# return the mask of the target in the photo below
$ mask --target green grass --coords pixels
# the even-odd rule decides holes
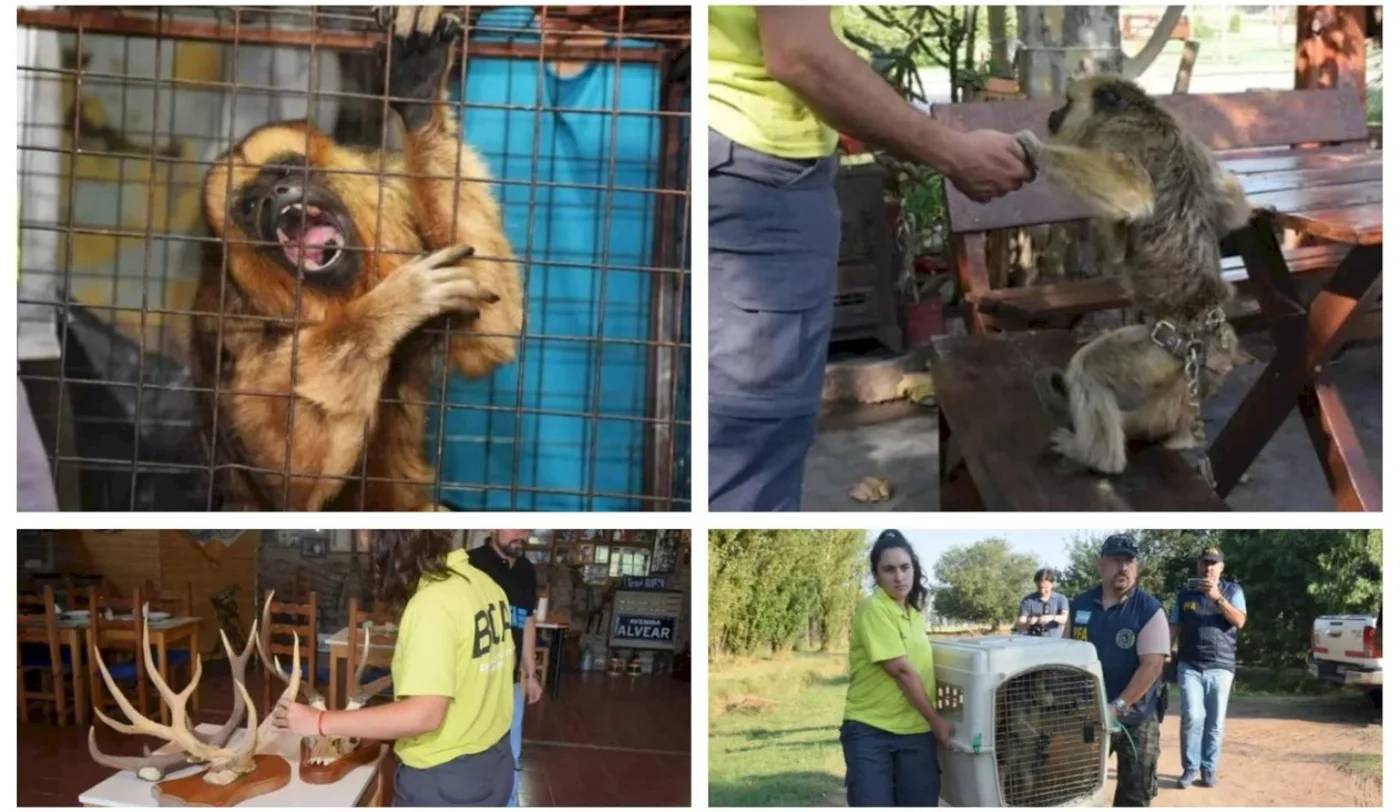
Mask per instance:
[[[710,665],[710,801],[712,806],[823,806],[844,804],[844,763],[838,736],[848,678],[845,653],[797,653],[770,658],[719,659]],[[1245,666],[1239,669],[1231,695],[1254,698],[1271,697],[1282,703],[1332,701],[1355,704],[1355,693],[1311,678],[1304,669],[1273,669]],[[1361,777],[1380,777],[1380,756],[1339,755],[1340,766]],[[1173,707],[1179,707],[1179,692],[1174,690]]]
[[[1312,677],[1305,668],[1278,669],[1256,666],[1239,666],[1230,692],[1232,696],[1348,696],[1355,692]]]
[[[710,802],[712,806],[811,806],[843,803],[844,764],[838,737],[847,682],[845,654],[793,654],[766,660],[722,660],[710,664]]]
[[[1378,782],[1382,782],[1382,754],[1347,754],[1339,757],[1340,766],[1348,772],[1359,777]]]

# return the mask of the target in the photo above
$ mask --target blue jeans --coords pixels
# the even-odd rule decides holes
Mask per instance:
[[[518,792],[519,788],[521,767],[520,763],[523,735],[523,720],[525,705],[522,683],[515,683],[514,688],[514,707],[512,723],[509,734],[511,751],[514,765],[513,780],[508,806],[519,806]]]
[[[709,134],[709,455],[710,509],[718,511],[799,510],[805,458],[815,438],[833,317],[842,218],[835,191],[837,156],[806,160],[782,158],[751,150],[712,130]]]
[[[854,720],[844,720],[839,731],[846,765],[847,806],[915,806],[938,807],[941,784],[941,774],[937,759],[936,742],[932,732],[916,734],[894,734]]]
[[[1225,727],[1227,703],[1234,676],[1233,671],[1226,669],[1201,669],[1184,662],[1179,664],[1178,675],[1182,698],[1181,721],[1181,749],[1183,772],[1204,770],[1213,772],[1217,769]]]

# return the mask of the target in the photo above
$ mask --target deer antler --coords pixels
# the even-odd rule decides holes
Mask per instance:
[[[267,595],[261,617],[261,632],[257,635],[258,641],[257,645],[261,661],[267,673],[277,677],[291,686],[294,678],[308,704],[321,710],[327,709],[325,699],[309,682],[301,681],[300,661],[298,656],[293,663],[291,672],[283,672],[276,657],[268,655],[271,648],[271,606],[275,592],[270,590]],[[283,697],[290,696],[295,698],[298,689],[292,688],[290,694],[284,693]],[[299,636],[293,633],[294,647],[299,646]]]
[[[358,686],[358,690],[348,698],[346,709],[352,710],[361,708],[372,698],[392,683],[392,674],[386,675],[367,684],[362,683],[364,673],[368,664],[368,653],[371,637],[371,630],[368,623],[365,627],[365,639],[362,655],[352,682]]]
[[[177,694],[169,687],[156,668],[150,645],[148,605],[142,605],[142,650],[151,679],[171,713],[171,725],[160,725],[137,712],[116,685],[98,649],[94,646],[94,657],[111,694],[131,724],[117,722],[95,707],[96,717],[113,729],[123,733],[149,735],[165,739],[179,746],[184,752],[184,758],[191,762],[208,762],[211,766],[204,779],[211,783],[228,783],[242,773],[237,770],[251,760],[251,749],[246,753],[241,751],[256,745],[253,729],[255,713],[242,682],[234,683],[243,696],[250,724],[250,741],[237,751],[206,743],[194,735],[187,716],[186,704],[202,677],[202,659],[196,651],[191,679],[184,690]],[[90,733],[90,749],[94,749],[94,728]],[[156,764],[146,764],[147,777]],[[161,762],[168,760],[163,753],[158,757]]]
[[[114,769],[134,772],[143,779],[152,782],[162,780],[170,770],[190,764],[190,757],[184,751],[166,752],[153,752],[146,746],[144,756],[121,757],[107,755],[98,748],[95,739],[95,726],[90,729],[88,744],[90,756],[95,762]],[[202,734],[195,730],[191,731],[194,736],[204,743],[216,748],[224,748],[245,712],[246,705],[243,692],[236,691],[233,709],[224,725],[212,734]],[[244,681],[247,662],[252,652],[254,638],[250,636],[241,655],[235,656],[226,635],[221,630],[221,636],[230,664],[232,678],[236,684]]]

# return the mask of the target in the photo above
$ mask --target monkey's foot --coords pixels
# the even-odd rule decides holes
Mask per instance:
[[[1126,469],[1126,454],[1122,444],[1116,449],[1110,448],[1083,450],[1075,432],[1066,428],[1057,428],[1051,434],[1049,440],[1050,449],[1061,456],[1073,460],[1098,473],[1109,475],[1121,474]]]
[[[428,124],[432,116],[432,104],[413,102],[439,102],[447,72],[453,60],[454,47],[463,34],[463,26],[455,15],[430,11],[431,7],[400,6],[393,9],[393,39],[389,49],[390,61],[388,87],[390,106],[400,114],[408,130],[415,130]]]
[[[1203,454],[1193,467],[1205,483],[1213,490],[1216,488],[1216,483],[1213,473],[1213,469],[1210,462],[1209,456]]]

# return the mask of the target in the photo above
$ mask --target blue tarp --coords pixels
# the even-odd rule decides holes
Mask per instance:
[[[590,64],[566,79],[536,60],[470,56],[464,101],[498,107],[467,107],[463,114],[463,138],[482,154],[498,182],[495,191],[502,203],[504,221],[528,285],[526,336],[518,361],[481,380],[449,379],[441,500],[458,510],[638,510],[642,500],[613,497],[586,498],[585,492],[636,495],[643,492],[644,424],[636,419],[646,415],[647,354],[645,345],[596,340],[649,340],[650,275],[630,268],[652,266],[656,196],[601,187],[655,188],[662,131],[659,117],[576,111],[591,110],[620,111],[655,111],[660,103],[661,75],[652,63]],[[476,32],[471,41],[539,42],[531,11],[515,7],[486,10],[477,26],[528,29],[518,33]],[[429,458],[436,456],[438,420],[429,419]],[[517,408],[570,412],[576,415],[517,414]],[[623,40],[624,47],[647,47],[651,43]]]

